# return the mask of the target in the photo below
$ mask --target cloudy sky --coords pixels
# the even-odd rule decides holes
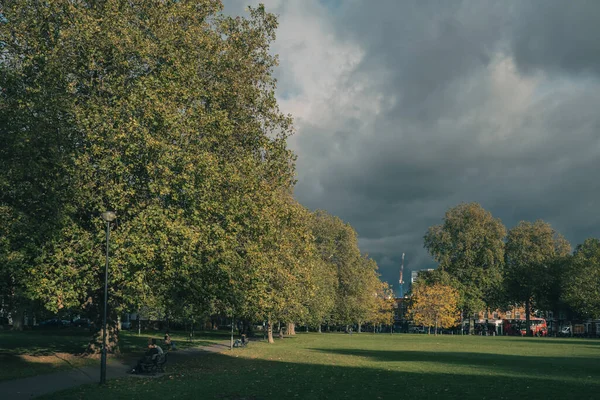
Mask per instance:
[[[520,220],[546,219],[574,245],[591,236],[599,237],[600,155],[600,10],[600,0],[580,0],[572,2],[547,0],[508,1],[294,0],[262,0],[268,10],[279,15],[280,27],[272,50],[280,56],[278,96],[282,111],[293,114],[297,132],[289,143],[298,156],[296,196],[309,209],[324,209],[350,223],[359,234],[361,249],[377,259],[383,278],[396,286],[401,253],[406,252],[406,270],[425,268],[434,264],[423,248],[423,236],[429,226],[440,223],[446,210],[461,202],[477,201],[511,228]],[[254,0],[228,0],[225,12],[241,15]]]

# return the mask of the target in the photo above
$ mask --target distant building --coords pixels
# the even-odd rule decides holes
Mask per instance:
[[[412,271],[411,274],[411,284],[413,284],[416,280],[418,276],[418,272],[420,271]]]

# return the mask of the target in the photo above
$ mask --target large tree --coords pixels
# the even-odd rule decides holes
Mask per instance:
[[[313,271],[314,283],[314,291],[313,295],[307,299],[306,308],[306,313],[302,321],[308,326],[315,328],[321,333],[322,325],[333,322],[333,311],[335,307],[337,282],[337,275],[333,265],[323,260],[319,257],[315,262]]]
[[[314,279],[314,273],[319,270],[314,266],[318,261],[308,223],[310,216],[309,212],[287,195],[276,196],[276,201],[271,207],[263,209],[265,226],[269,230],[257,241],[249,243],[245,250],[248,255],[245,259],[242,270],[235,274],[236,301],[242,314],[250,318],[267,320],[269,343],[273,342],[272,332],[273,322],[282,321],[292,324],[305,318],[307,303],[316,295]]]
[[[351,226],[340,219],[319,210],[314,213],[312,224],[312,230],[316,246],[322,261],[332,269],[335,274],[335,306],[331,312],[331,317],[322,322],[332,322],[343,325],[359,324],[372,320],[373,311],[376,307],[376,294],[380,288],[381,283],[377,273],[377,265],[374,260],[361,253],[358,245],[357,234]],[[330,291],[327,296],[331,295]]]
[[[424,238],[424,246],[438,263],[440,272],[447,273],[453,280],[461,295],[460,307],[464,314],[470,315],[475,311],[479,311],[494,301],[494,292],[499,285],[504,257],[504,239],[506,230],[502,222],[476,203],[464,203],[450,209],[446,213],[442,224],[430,227]]]
[[[136,309],[150,294],[153,299],[167,299],[183,281],[191,296],[178,301],[195,303],[199,309],[209,309],[215,304],[230,309],[237,305],[234,274],[273,226],[263,210],[274,210],[273,194],[293,185],[293,159],[284,142],[291,129],[290,117],[280,114],[274,95],[275,81],[271,73],[278,60],[268,50],[278,22],[261,7],[250,10],[249,18],[233,18],[221,15],[222,4],[215,0],[135,2],[121,0],[40,2],[29,0],[11,0],[3,2],[0,26],[0,119],[2,145],[0,149],[0,213],[9,230],[0,250],[10,263],[1,263],[2,274],[9,276],[6,292],[41,299],[51,310],[88,305],[99,311],[104,249],[102,211],[113,210],[119,215],[112,239],[110,278],[110,298],[112,314],[127,306]]]
[[[600,318],[600,240],[596,238],[590,238],[585,240],[583,244],[578,245],[563,276],[563,282],[564,286],[563,299],[566,304],[583,317],[596,319]]]
[[[506,240],[506,257],[504,273],[505,290],[510,301],[525,305],[527,334],[531,335],[530,322],[531,310],[533,306],[545,303],[548,290],[544,288],[558,259],[567,256],[571,250],[570,245],[567,240],[553,229],[549,223],[539,220],[533,223],[522,221],[508,232]]]

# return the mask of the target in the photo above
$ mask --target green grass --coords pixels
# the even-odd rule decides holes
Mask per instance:
[[[157,379],[128,378],[112,381],[105,388],[90,385],[46,397],[50,399],[161,399],[183,398],[232,399],[273,399],[277,398],[300,399],[413,399],[433,398],[440,399],[600,399],[600,341],[590,340],[540,338],[486,337],[368,334],[351,335],[335,334],[299,334],[294,338],[287,338],[272,345],[253,341],[247,348],[180,359],[179,363],[169,365],[168,375]]]
[[[86,349],[92,334],[86,329],[70,329],[49,329],[18,332],[10,331],[0,331],[0,381],[10,380],[55,372],[61,370],[90,365],[97,364],[98,360],[92,357],[87,357],[82,354]],[[155,338],[161,343],[165,332],[156,331],[144,332],[138,337],[137,331],[122,331],[120,337],[120,349],[123,357],[137,357],[145,351],[149,338]],[[179,349],[207,345],[225,340],[229,336],[224,332],[199,332],[191,342],[186,333],[172,332],[171,337]]]
[[[136,331],[122,331],[120,337],[120,351],[125,355],[138,355],[144,352],[148,343],[148,339],[156,339],[158,344],[165,350],[167,350],[165,345],[163,344],[164,332],[160,331],[143,331],[140,336]],[[212,331],[208,332],[197,332],[190,342],[187,332],[170,332],[171,339],[176,345],[176,349],[184,349],[194,347],[212,345],[210,344],[221,342],[229,338],[229,333],[222,331]]]
[[[9,331],[0,331],[0,381],[15,379],[42,374],[55,372],[59,370],[72,368],[90,364],[92,360],[78,355],[84,352],[90,339],[90,333],[84,330],[60,329],[41,330],[17,332]]]

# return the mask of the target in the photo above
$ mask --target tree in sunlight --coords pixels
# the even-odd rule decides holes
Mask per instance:
[[[412,292],[411,303],[408,310],[415,324],[431,327],[435,327],[435,332],[437,335],[437,327],[448,328],[455,326],[458,323],[460,315],[458,307],[460,296],[458,291],[450,286],[438,284],[428,285],[425,283],[415,282]]]

